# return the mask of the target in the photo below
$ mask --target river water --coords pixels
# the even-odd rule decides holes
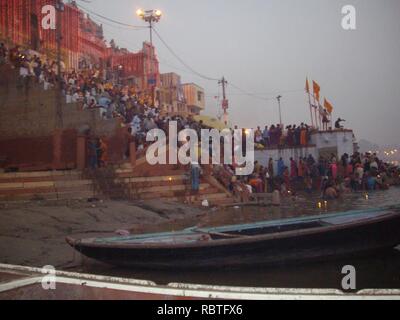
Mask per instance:
[[[205,271],[163,271],[126,269],[108,266],[95,262],[91,262],[82,267],[79,271],[108,275],[150,280],[160,284],[176,282],[217,285],[267,287],[294,288],[332,288],[341,289],[341,283],[344,276],[341,272],[344,265],[353,265],[356,269],[357,290],[368,288],[400,288],[400,250],[394,249],[380,254],[375,254],[365,257],[349,257],[342,259],[274,267],[264,267],[242,270],[220,270],[212,269]],[[198,221],[198,226],[214,226],[261,221],[265,220],[321,214],[367,208],[400,204],[400,188],[393,188],[387,191],[382,191],[367,193],[355,193],[346,195],[339,200],[325,202],[320,200],[317,194],[309,196],[301,195],[296,198],[290,197],[285,198],[281,207],[255,207],[229,208],[216,211],[210,210]],[[171,226],[169,231],[178,230],[193,226],[193,223],[184,221]],[[321,201],[321,207],[317,204]]]

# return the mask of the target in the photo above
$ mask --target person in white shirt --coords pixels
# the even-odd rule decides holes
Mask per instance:
[[[68,91],[66,94],[66,103],[69,104],[73,102],[72,100],[72,96],[70,92]]]
[[[80,98],[78,92],[75,92],[72,96],[72,103],[76,103],[78,102]]]
[[[132,131],[132,132],[136,132],[136,133],[140,131],[141,129],[141,120],[139,116],[137,115],[135,115],[131,123]]]
[[[25,62],[21,64],[19,71],[19,75],[23,78],[27,77],[29,75],[29,71],[27,67]]]

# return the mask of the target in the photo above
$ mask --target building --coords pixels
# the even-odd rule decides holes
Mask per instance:
[[[57,41],[57,33],[55,29],[46,29],[42,27],[42,22],[48,14],[48,11],[42,11],[43,6],[50,5],[56,8],[56,0],[0,0],[0,39],[5,42],[11,45],[18,45],[24,48],[29,48],[47,56],[52,59],[56,59]],[[60,13],[61,35],[61,54],[67,68],[79,68],[85,63],[102,63],[105,58],[107,46],[104,39],[102,26],[97,24],[86,14],[79,9],[73,0],[69,3],[65,3],[62,12]]]
[[[113,45],[108,47],[104,38],[102,25],[92,20],[89,15],[79,9],[74,1],[68,1],[60,15],[61,19],[61,55],[67,69],[81,69],[89,65],[96,65],[106,68],[113,73],[120,79],[126,80],[127,84],[136,84],[140,91],[145,91],[155,96],[160,84],[159,64],[155,49],[150,43],[145,42],[140,52],[132,53],[125,49],[118,48],[112,40]],[[42,8],[47,5],[56,6],[56,0],[0,0],[0,41],[12,46],[17,45],[25,49],[31,49],[52,59],[56,59],[57,47],[56,30],[42,28],[42,22],[48,13],[42,13]]]
[[[191,115],[199,115],[205,108],[205,98],[204,89],[197,85],[193,83],[189,83],[187,84],[183,84],[183,90],[187,108],[187,113]]]
[[[333,130],[331,131],[320,131],[311,134],[311,138],[310,145],[306,146],[289,147],[281,148],[274,148],[266,150],[255,150],[255,161],[257,161],[264,166],[268,166],[268,162],[271,157],[274,161],[274,166],[275,164],[274,172],[277,173],[277,161],[282,158],[286,166],[289,166],[291,157],[297,161],[301,158],[305,158],[311,155],[317,160],[321,157],[327,159],[331,158],[332,153],[339,159],[345,154],[351,155],[358,150],[354,149],[355,136],[352,130]]]
[[[114,47],[108,48],[106,53],[107,65],[113,73],[118,73],[118,77],[124,80],[124,82],[131,85],[136,85],[141,90],[151,92],[155,95],[157,90],[161,84],[158,59],[155,51],[155,47],[145,41],[141,51],[134,53],[130,52],[126,49],[122,49]]]
[[[79,44],[78,48],[79,60],[80,63],[79,68],[84,67],[87,62],[93,63],[97,63],[103,65],[107,55],[107,46],[104,37],[103,31],[103,27],[92,20],[89,15],[79,11],[79,25],[78,32]],[[74,30],[69,30],[72,27],[68,27],[67,33]]]
[[[56,0],[0,0],[0,40],[13,45],[17,45],[31,49],[47,55],[52,58],[55,58],[57,45],[56,36],[56,30],[42,28],[42,20],[48,13],[42,14],[42,8],[47,5],[51,5],[55,7]],[[61,48],[63,59],[67,66],[77,66],[79,57],[80,45],[80,29],[79,24],[81,13],[75,4],[71,3],[64,6],[64,10],[61,15]]]
[[[161,84],[158,95],[160,108],[163,112],[168,113],[171,115],[181,115],[185,116],[187,114],[187,110],[186,106],[183,92],[183,88],[180,75],[173,73],[165,73],[160,76],[161,80]]]

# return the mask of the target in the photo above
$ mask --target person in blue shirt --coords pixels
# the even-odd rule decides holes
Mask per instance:
[[[269,132],[268,126],[265,126],[265,128],[262,135],[264,142],[264,146],[267,147],[270,145]]]
[[[285,165],[283,160],[282,157],[278,160],[278,176],[281,177],[282,177],[285,169]]]
[[[369,191],[372,191],[376,189],[376,178],[368,174],[367,177],[367,187]]]

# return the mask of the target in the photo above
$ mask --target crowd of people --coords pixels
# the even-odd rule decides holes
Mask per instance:
[[[103,119],[119,118],[128,129],[129,143],[134,141],[138,152],[145,150],[148,145],[146,135],[150,130],[158,128],[164,130],[168,136],[169,121],[178,121],[178,131],[184,129],[195,129],[201,137],[200,130],[207,127],[190,117],[172,116],[162,112],[153,104],[153,97],[137,90],[135,86],[120,85],[108,72],[95,65],[88,64],[78,71],[65,72],[63,67],[58,75],[59,67],[56,62],[22,50],[17,46],[9,50],[4,44],[0,42],[0,64],[9,63],[19,71],[19,82],[28,85],[32,78],[46,90],[59,85],[67,103],[78,103],[82,109],[98,109]],[[292,159],[286,164],[282,158],[276,161],[270,158],[266,168],[256,162],[254,173],[243,181],[232,174],[232,184],[239,180],[247,185],[250,191],[259,193],[279,189],[283,194],[287,192],[295,193],[302,190],[309,192],[321,190],[322,196],[328,198],[335,198],[344,192],[364,190],[384,189],[388,187],[387,181],[392,175],[394,169],[382,161],[374,154],[355,154],[351,156],[345,154],[339,160],[333,155],[328,159],[321,157],[317,160],[311,155],[306,158]],[[298,125],[291,125],[284,127],[280,124],[256,128],[255,133],[255,147],[262,148],[309,146],[310,136],[314,129],[305,123]],[[106,140],[91,136],[88,146],[89,162],[92,168],[107,166],[107,145]],[[335,129],[340,129],[343,120],[339,118],[335,124]],[[125,156],[129,157],[130,150],[128,142]],[[226,168],[233,172],[234,168]]]
[[[241,178],[242,182],[246,184],[250,192],[255,193],[260,193],[271,192],[278,190],[284,195],[289,194],[293,195],[299,192],[303,192],[310,193],[320,191],[323,199],[335,199],[345,193],[361,191],[385,190],[388,189],[391,183],[398,183],[400,173],[399,168],[386,163],[378,158],[376,154],[365,153],[365,154],[356,153],[351,156],[344,154],[339,160],[333,154],[328,158],[321,157],[317,160],[311,155],[305,158],[301,158],[297,160],[291,158],[288,164],[281,158],[276,161],[269,159],[268,165],[264,167],[257,162],[255,163],[253,175]],[[236,177],[232,180],[232,184],[236,182],[240,178]]]
[[[138,152],[147,148],[146,135],[150,130],[158,128],[164,130],[168,135],[168,122],[177,120],[178,131],[189,128],[198,131],[200,136],[199,130],[206,127],[200,122],[196,122],[192,117],[172,116],[154,106],[152,95],[139,91],[135,85],[123,85],[115,80],[112,73],[88,62],[80,71],[74,70],[66,72],[62,66],[60,77],[58,73],[59,68],[56,62],[39,56],[23,50],[17,46],[10,50],[1,42],[0,47],[0,63],[9,63],[19,71],[19,83],[28,86],[32,80],[43,86],[44,90],[59,86],[67,104],[76,103],[83,109],[89,109],[98,110],[102,119],[109,119],[118,118],[128,130],[136,144]],[[96,142],[94,149],[100,149],[100,139],[95,137]],[[89,150],[89,154],[95,155],[94,150]],[[125,154],[129,156],[129,148]],[[89,161],[94,164],[98,161]]]
[[[255,131],[255,145],[261,148],[280,147],[288,147],[305,146],[309,145],[310,139],[311,134],[313,129],[305,123],[301,123],[300,125],[291,125],[284,127],[280,124],[269,126],[271,127],[266,126],[263,130],[259,126]]]

